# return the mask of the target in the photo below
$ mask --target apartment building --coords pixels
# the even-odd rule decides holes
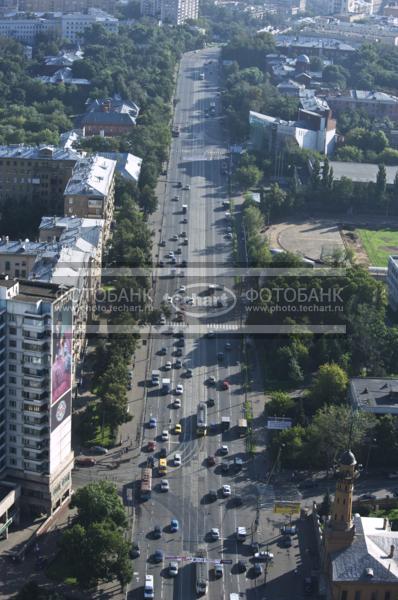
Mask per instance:
[[[46,206],[49,213],[62,213],[63,207],[63,196],[65,188],[72,174],[74,166],[82,155],[69,148],[65,149],[50,146],[34,147],[19,145],[13,146],[0,146],[0,204],[11,199],[16,200],[29,200],[36,197]]]
[[[174,25],[180,25],[184,23],[188,20],[197,20],[199,12],[199,0],[161,0],[161,20]]]
[[[141,0],[140,7],[141,16],[160,17],[161,9],[161,0]]]
[[[76,164],[71,177],[67,184],[64,194],[64,215],[93,219],[104,219],[104,228],[103,230],[104,242],[108,239],[114,210],[114,181],[115,177],[116,161],[101,157],[97,155],[85,157],[80,159]]]
[[[327,101],[335,114],[348,110],[360,110],[367,113],[371,117],[383,118],[387,117],[394,121],[398,119],[398,97],[384,92],[364,90],[348,90],[348,92],[337,95],[331,95],[327,97]]]
[[[104,221],[100,219],[83,219],[75,217],[43,217],[39,229],[39,241],[21,240],[10,240],[7,236],[0,239],[0,273],[11,278],[21,278],[66,286],[74,288],[72,309],[74,330],[73,347],[74,365],[80,359],[85,349],[87,324],[91,319],[92,312],[95,308],[96,292],[101,282],[101,269],[103,245],[103,231]]]
[[[50,514],[70,496],[72,487],[71,474],[74,456],[71,447],[71,419],[73,355],[71,351],[73,336],[72,311],[72,290],[53,284],[5,279],[0,280],[0,477],[16,485],[21,491],[20,499],[21,507],[33,514]]]
[[[103,26],[109,33],[117,33],[119,24],[118,19],[99,9],[93,8],[89,8],[86,14],[78,12],[69,14],[49,13],[45,18],[37,16],[32,16],[27,13],[18,13],[11,16],[3,16],[0,20],[0,36],[5,37],[11,37],[23,43],[32,45],[35,43],[37,35],[41,33],[54,33],[61,36],[70,43],[75,43],[81,41],[84,37],[84,31],[96,24]]]
[[[116,5],[116,0],[18,0],[18,10],[25,12],[59,12],[63,13],[78,12],[86,12],[91,8],[95,8],[113,12]]]

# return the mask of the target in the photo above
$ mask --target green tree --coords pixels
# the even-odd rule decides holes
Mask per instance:
[[[377,196],[381,202],[385,197],[387,184],[387,178],[386,169],[384,165],[385,164],[380,164],[378,170],[376,182],[376,190]]]
[[[265,410],[267,415],[269,416],[284,417],[291,416],[295,408],[295,402],[288,393],[280,391],[271,393],[271,400],[265,404]]]
[[[325,189],[329,187],[329,176],[330,168],[329,161],[327,157],[326,156],[323,163],[322,172],[322,185]]]
[[[334,363],[321,365],[314,379],[311,391],[312,398],[314,399],[318,406],[331,403],[342,403],[345,399],[349,381],[347,374],[341,367]]]
[[[320,175],[320,163],[318,159],[315,159],[312,166],[311,179],[311,184],[314,190],[318,189],[321,180]]]
[[[234,178],[236,182],[242,189],[246,190],[257,185],[261,178],[261,171],[254,165],[240,166],[235,172]]]
[[[91,483],[84,487],[77,490],[72,498],[71,507],[76,507],[78,511],[78,521],[84,528],[91,524],[107,520],[112,522],[115,527],[125,527],[127,523],[124,509],[114,484],[108,481],[100,481]]]

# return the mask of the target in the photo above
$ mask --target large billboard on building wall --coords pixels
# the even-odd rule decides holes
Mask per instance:
[[[52,406],[67,392],[71,389],[72,381],[72,299],[66,298],[53,306],[53,329],[52,352],[52,367],[51,371],[52,377],[52,395],[51,402]]]
[[[56,403],[52,405],[51,410],[51,433],[62,423],[69,417],[71,416],[72,396],[72,392],[70,389],[66,394],[59,399]]]

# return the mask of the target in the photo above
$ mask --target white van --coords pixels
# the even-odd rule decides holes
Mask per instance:
[[[154,581],[153,575],[146,575],[145,577],[144,598],[147,599],[153,599],[154,597],[154,585],[153,581]]]

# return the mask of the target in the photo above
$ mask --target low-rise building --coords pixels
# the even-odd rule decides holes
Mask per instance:
[[[139,107],[133,102],[125,101],[118,95],[114,95],[113,97],[100,99],[88,99],[86,103],[86,113],[79,118],[79,125],[83,131],[83,135],[87,137],[95,135],[108,136],[119,136],[130,132],[135,127],[137,118],[139,114]]]
[[[84,59],[84,52],[79,48],[73,51],[61,50],[58,54],[45,56],[43,63],[42,63],[46,73],[49,74],[53,74],[61,68],[70,67],[77,61]]]
[[[340,112],[350,110],[360,110],[367,113],[370,117],[383,118],[387,117],[394,121],[398,119],[398,97],[384,92],[363,90],[348,90],[348,92],[336,95],[328,95],[327,100],[334,113],[338,115]]]
[[[287,142],[291,141],[297,144],[301,148],[317,151],[327,154],[331,153],[334,149],[336,130],[336,126],[335,122],[330,115],[324,115],[309,111],[299,110],[298,120],[294,121],[287,121],[277,118],[250,111],[249,117],[250,129],[250,139],[254,147],[260,150],[266,148],[271,152],[275,152]]]
[[[353,55],[356,51],[356,46],[353,44],[349,44],[339,39],[318,36],[318,37],[307,35],[291,35],[279,34],[275,36],[276,38],[276,48],[283,53],[292,54],[302,53],[330,58],[343,57],[348,57]]]
[[[108,33],[117,34],[119,29],[119,22],[117,18],[98,8],[89,8],[87,13],[75,12],[61,16],[61,32],[62,38],[74,43],[81,41],[84,37],[85,30],[90,28],[94,25],[101,25]]]
[[[398,379],[394,378],[357,377],[350,380],[349,395],[349,399],[354,409],[359,411],[377,414],[398,414]]]
[[[75,216],[83,218],[98,219],[104,219],[104,242],[108,239],[114,210],[114,181],[115,177],[116,161],[101,157],[97,155],[83,157],[76,163],[69,181],[66,186],[64,193],[64,216]]]
[[[63,67],[51,75],[43,75],[35,78],[46,84],[62,84],[66,85],[87,86],[91,84],[90,80],[83,78],[77,78],[73,76],[72,69],[69,67]]]

